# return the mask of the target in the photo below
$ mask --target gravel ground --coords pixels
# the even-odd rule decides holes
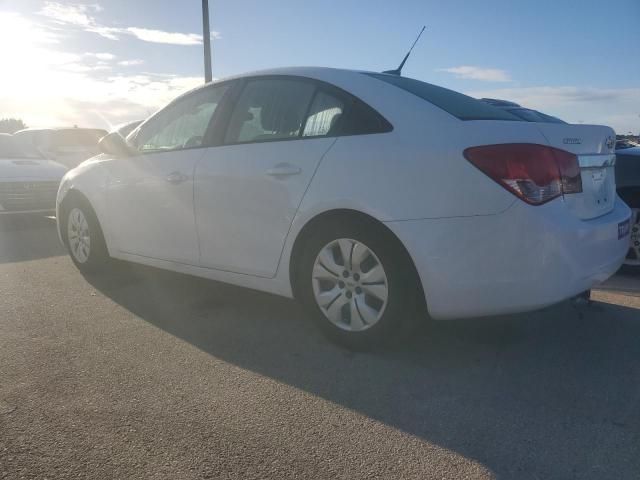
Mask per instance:
[[[595,294],[593,307],[579,311],[567,303],[532,314],[438,323],[420,328],[409,338],[379,353],[350,353],[329,343],[317,333],[294,301],[150,268],[119,265],[102,277],[83,278],[58,245],[52,221],[43,219],[0,221],[0,478],[190,479],[195,478],[282,479],[286,478],[547,479],[640,479],[640,278],[616,277]]]

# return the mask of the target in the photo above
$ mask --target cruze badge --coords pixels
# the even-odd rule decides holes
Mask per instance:
[[[579,138],[564,138],[563,141],[564,144],[581,144],[582,142],[583,141]]]

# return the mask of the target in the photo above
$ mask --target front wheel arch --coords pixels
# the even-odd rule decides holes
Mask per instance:
[[[72,205],[79,203],[87,207],[95,217],[100,230],[100,233],[104,239],[104,235],[101,223],[89,199],[81,192],[75,189],[71,189],[66,194],[60,205],[59,210],[60,219],[58,219],[58,226],[62,240],[66,246],[68,242],[66,228],[63,228],[62,222],[65,221]]]
[[[68,251],[73,262],[80,271],[84,273],[91,273],[96,272],[103,268],[109,262],[110,258],[103,231],[99,220],[94,208],[86,196],[76,190],[70,190],[61,203],[58,212],[60,217],[58,223],[60,234],[64,244]],[[68,237],[68,226],[69,216],[74,208],[79,208],[84,214],[89,225],[89,232],[91,232],[91,253],[87,260],[83,261],[79,261],[74,255]]]

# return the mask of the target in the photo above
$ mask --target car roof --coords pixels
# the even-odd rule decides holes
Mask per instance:
[[[299,66],[301,67],[280,67],[268,69],[256,70],[217,79],[213,81],[196,87],[182,94],[174,99],[172,103],[193,92],[206,87],[244,78],[264,76],[296,76],[325,81],[330,81],[332,77],[337,77],[347,75],[357,75],[369,73],[381,73],[364,70],[345,69],[329,67]]]

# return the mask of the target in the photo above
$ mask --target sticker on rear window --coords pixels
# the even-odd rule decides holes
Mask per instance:
[[[628,219],[618,224],[618,239],[621,239],[629,235],[630,231],[630,220]]]

